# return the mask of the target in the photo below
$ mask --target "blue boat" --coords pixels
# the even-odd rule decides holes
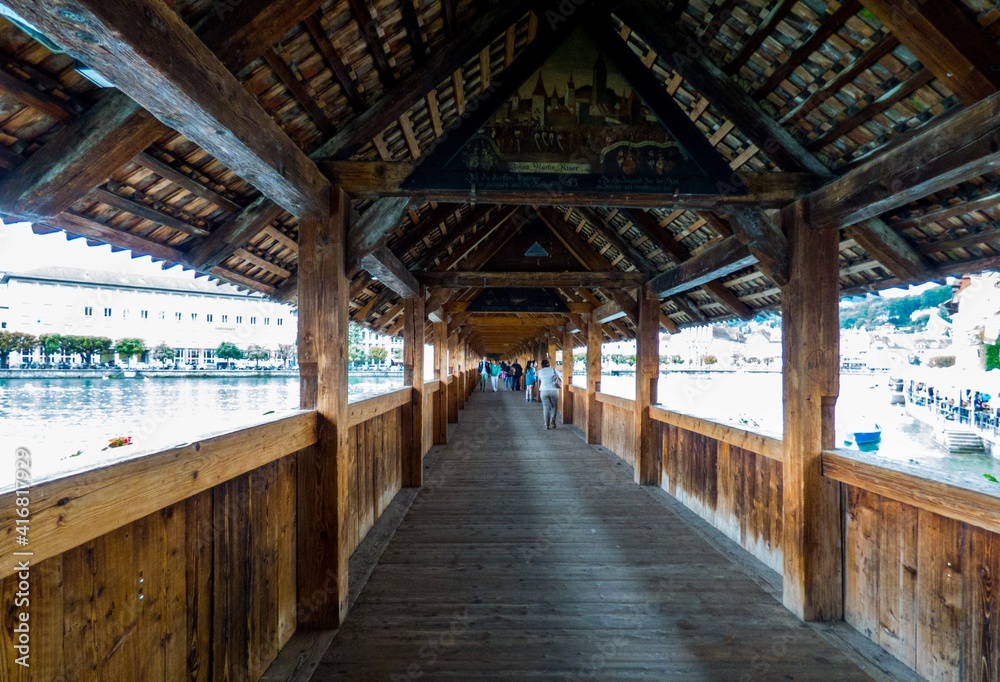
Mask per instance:
[[[873,429],[853,431],[848,433],[849,438],[858,446],[878,444],[881,439],[882,431],[879,425],[875,424]]]

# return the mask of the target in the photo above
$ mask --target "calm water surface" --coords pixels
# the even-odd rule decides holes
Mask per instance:
[[[123,458],[194,439],[205,434],[255,423],[272,411],[279,413],[298,406],[298,379],[293,377],[262,378],[198,378],[114,380],[86,379],[28,380],[0,380],[0,488],[12,482],[14,448],[23,446],[32,450],[34,480],[92,465],[96,462]],[[884,429],[880,455],[930,468],[965,472],[979,477],[988,472],[1000,478],[1000,461],[986,456],[951,456],[932,443],[931,428],[907,415],[900,406],[891,406],[884,377],[843,376],[837,419],[840,445],[848,431],[877,422]],[[752,430],[780,437],[782,413],[780,373],[696,374],[671,373],[660,378],[659,399],[666,408],[745,426]],[[351,400],[401,387],[401,377],[371,378],[354,376],[350,380]],[[603,377],[603,391],[624,397],[635,395],[633,377]],[[114,436],[132,436],[133,445],[115,449],[104,449]]]
[[[188,441],[201,435],[259,422],[268,411],[279,413],[297,408],[299,403],[298,377],[266,377],[262,378],[177,378],[141,379],[76,379],[0,380],[0,487],[8,485],[12,480],[14,448],[26,447],[32,452],[33,476],[37,481],[53,473],[87,467],[98,461],[131,456],[139,452]],[[355,399],[401,387],[402,375],[396,377],[374,378],[350,377],[349,385],[350,398]],[[104,450],[110,438],[131,435],[133,446]]]

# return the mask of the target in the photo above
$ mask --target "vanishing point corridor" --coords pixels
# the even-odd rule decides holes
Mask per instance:
[[[539,404],[526,404],[521,393],[474,393],[448,442],[426,472],[423,486],[313,678],[317,680],[550,679],[568,680],[677,679],[720,680],[852,680],[869,678],[851,658],[785,610],[750,569],[730,559],[689,520],[693,517],[664,496],[636,485],[627,466],[585,442],[573,428],[544,431]]]

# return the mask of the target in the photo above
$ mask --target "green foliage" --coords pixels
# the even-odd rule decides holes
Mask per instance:
[[[670,359],[671,362],[676,365],[684,364],[684,360],[682,356],[678,355],[673,355]]]
[[[46,359],[46,363],[50,361],[50,356],[61,351],[63,341],[59,334],[43,334],[38,337],[38,344],[42,352]]]
[[[104,337],[79,337],[78,349],[77,351],[82,357],[86,365],[92,364],[92,359],[94,355],[100,357],[111,352],[114,346],[113,342],[110,338]]]
[[[8,331],[0,331],[0,367],[6,368],[8,365],[9,357],[12,352],[17,352],[30,351],[38,345],[38,340],[32,335],[20,332]]]
[[[146,351],[146,347],[144,343],[141,339],[131,338],[125,338],[118,341],[115,347],[115,349],[119,356],[127,362],[134,357],[140,356]]]
[[[175,350],[171,347],[165,344],[160,344],[152,351],[152,357],[156,362],[167,363],[172,362],[176,356]]]
[[[362,330],[360,326],[353,322],[349,322],[349,361],[352,363],[360,363],[366,361],[366,354],[362,342]]]
[[[933,368],[942,368],[953,367],[955,364],[955,356],[937,356],[929,359],[927,366]]]
[[[245,354],[246,359],[253,361],[259,368],[259,362],[262,360],[267,360],[270,356],[269,351],[258,345],[250,345]]]
[[[890,299],[872,295],[843,305],[840,310],[841,329],[861,328],[870,329],[886,324],[899,328],[915,326],[910,316],[918,310],[938,308],[953,297],[952,287],[938,286],[919,294]],[[948,320],[947,313],[942,311],[940,316]],[[926,325],[928,319],[924,319],[918,323]]]
[[[377,346],[371,348],[369,355],[372,360],[378,363],[384,363],[388,356],[388,352],[386,348]]]
[[[227,361],[232,360],[238,360],[244,357],[243,351],[238,348],[233,342],[222,342],[216,350],[215,354],[218,359]]]
[[[984,346],[985,362],[985,367],[987,371],[995,369],[1000,369],[1000,341],[999,343]]]

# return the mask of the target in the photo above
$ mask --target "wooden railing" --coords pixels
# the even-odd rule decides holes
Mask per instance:
[[[823,474],[843,484],[845,504],[845,621],[927,679],[997,680],[1000,645],[996,622],[997,581],[1000,576],[1000,494],[987,492],[992,483],[951,482],[936,474],[917,475],[887,461],[873,462],[870,455],[851,451],[830,451],[823,454]]]
[[[26,576],[30,587],[30,679],[258,679],[296,629],[296,453],[316,442],[316,413],[300,412],[130,460],[31,487],[27,547],[17,544],[14,493],[0,496],[2,593],[13,595]],[[17,640],[13,619],[5,619],[0,632],[0,679],[22,679],[13,654]],[[31,551],[28,576],[17,570],[14,551]]]
[[[782,445],[781,440],[760,435],[735,426],[652,407],[649,416],[660,425],[662,476],[661,487],[773,570],[782,573]]]
[[[302,610],[312,606],[297,590],[298,524],[297,493],[300,455],[317,443],[317,416],[313,411],[298,411],[185,444],[35,485],[29,489],[28,546],[18,544],[18,506],[13,492],[0,495],[0,587],[9,607],[26,577],[18,562],[28,560],[30,567],[30,679],[168,679],[259,679],[294,633]],[[347,544],[353,552],[401,488],[412,388],[406,388],[349,405],[348,517],[345,526]],[[17,661],[17,619],[11,615],[0,624],[0,679],[29,679]],[[440,382],[425,383],[424,433],[429,436],[435,419],[433,395]],[[423,453],[432,447],[426,438]]]
[[[1000,572],[1000,486],[986,481],[950,480],[945,475],[922,472],[856,451],[830,451],[823,454],[823,475],[842,484],[844,504],[844,601],[846,622],[921,675],[931,679],[994,680],[1000,658],[1000,640],[996,628],[996,585]],[[783,573],[783,440],[716,421],[673,412],[654,405],[649,416],[658,425],[663,489],[778,573]],[[633,401],[598,393],[603,415],[602,445],[633,465],[635,448]],[[586,390],[571,386],[575,424],[586,425]]]
[[[601,412],[602,417],[601,438],[602,445],[616,454],[633,468],[636,464],[635,455],[635,431],[634,400],[627,399],[603,393],[597,393],[597,401],[603,405]]]

